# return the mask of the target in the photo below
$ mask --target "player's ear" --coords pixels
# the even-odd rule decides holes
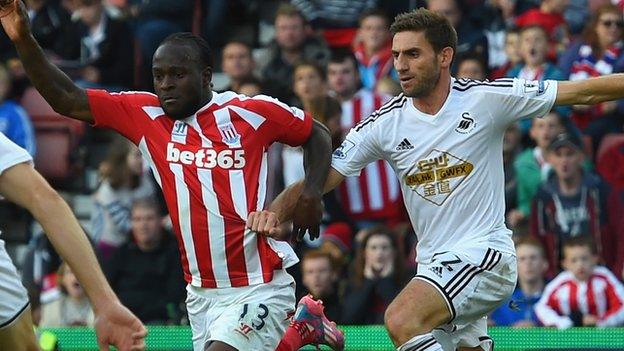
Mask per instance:
[[[441,67],[445,68],[449,68],[451,65],[454,55],[454,50],[450,47],[446,47],[442,49],[438,55],[439,63]]]
[[[211,83],[212,77],[212,68],[210,67],[205,67],[202,72],[201,74],[202,76],[202,86],[207,87],[212,87]]]

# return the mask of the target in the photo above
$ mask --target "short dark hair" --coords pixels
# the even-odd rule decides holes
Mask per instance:
[[[207,41],[200,37],[189,32],[178,32],[170,35],[163,40],[160,45],[171,43],[183,45],[188,45],[192,47],[196,50],[199,57],[200,61],[204,66],[205,69],[207,67],[211,69],[213,68],[213,60],[212,51]]]
[[[562,253],[565,248],[578,247],[584,247],[589,248],[592,254],[597,254],[597,248],[595,242],[591,236],[587,235],[581,235],[579,236],[571,237],[563,241],[562,248]]]
[[[530,246],[534,247],[539,250],[540,253],[543,259],[546,257],[544,247],[542,243],[539,240],[532,236],[528,235],[523,235],[515,240],[515,246],[516,250],[521,246]]]
[[[305,262],[310,260],[317,259],[326,259],[329,263],[331,270],[335,272],[337,269],[337,265],[333,257],[328,252],[321,249],[311,249],[306,252],[301,260],[301,269],[303,273],[303,266]]]
[[[346,48],[337,48],[339,49],[332,50],[329,61],[329,63],[342,63],[346,60],[348,60],[352,61],[354,66],[357,71],[358,63],[358,62],[355,56],[352,51]]]
[[[379,17],[383,19],[386,23],[386,28],[390,25],[390,20],[388,15],[383,9],[377,8],[371,8],[362,12],[358,19],[358,23],[360,27],[361,26],[363,21],[367,18],[370,17]]]
[[[302,21],[302,22],[305,26],[307,23],[307,19],[299,9],[295,6],[288,3],[282,3],[277,9],[275,13],[275,21],[278,17],[282,16],[289,17],[299,17]]]
[[[400,32],[411,31],[418,32],[423,31],[426,39],[431,45],[437,54],[446,47],[451,47],[455,53],[457,44],[457,34],[455,30],[448,20],[443,16],[423,8],[421,8],[407,13],[403,13],[396,16],[394,21],[390,27],[390,31],[393,36]]]
[[[301,67],[311,67],[320,77],[323,82],[325,82],[327,78],[325,68],[321,65],[314,61],[305,59],[301,59],[294,64],[293,69],[293,81],[294,79],[294,72],[300,68]]]

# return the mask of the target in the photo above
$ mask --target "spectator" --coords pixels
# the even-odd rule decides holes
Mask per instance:
[[[106,10],[101,0],[76,0],[77,9],[73,16],[78,19],[76,29],[79,34],[81,46],[72,55],[71,59],[76,59],[79,68],[75,79],[83,86],[94,88],[101,88],[119,90],[132,87],[134,83],[134,38],[128,35],[130,27],[124,20],[112,17]]]
[[[559,66],[568,75],[570,80],[582,80],[616,72],[624,71],[624,53],[623,49],[624,29],[624,20],[621,9],[612,5],[606,5],[598,8],[587,25],[583,34],[583,40],[573,45],[564,53],[559,61]],[[593,106],[574,106],[572,118],[576,126],[586,134],[592,137],[593,150],[596,151],[604,134],[621,132],[624,121],[620,116],[624,111],[624,101],[597,104]]]
[[[488,50],[488,43],[483,31],[472,24],[467,17],[463,15],[457,0],[428,0],[427,7],[430,11],[438,13],[447,18],[456,31],[458,35],[456,50],[455,54],[460,55],[469,52],[475,53],[480,55],[487,60]],[[457,72],[455,63],[453,66],[453,72]]]
[[[60,267],[57,276],[59,288],[61,292],[60,298],[56,300],[42,305],[41,314],[41,319],[39,326],[44,328],[55,327],[86,326],[92,327],[94,324],[94,314],[89,301],[82,287],[73,273],[67,264],[63,263]]]
[[[401,255],[394,234],[385,227],[376,227],[366,231],[361,244],[358,248],[353,264],[353,270],[344,300],[343,319],[344,324],[382,324],[384,320],[384,314],[387,307],[403,287],[405,282],[404,271],[404,259]]]
[[[191,26],[194,4],[193,0],[151,0],[149,1],[137,1],[138,4],[133,11],[136,15],[135,22],[135,36],[140,54],[140,80],[139,85],[142,90],[153,91],[151,65],[153,56],[160,43],[169,35],[178,32],[187,32],[191,30]]]
[[[263,88],[262,82],[256,77],[251,76],[243,79],[239,82],[238,93],[244,95],[251,97],[262,94]]]
[[[338,292],[338,275],[330,254],[320,250],[309,250],[303,257],[301,262],[302,282],[308,293],[312,295],[315,300],[323,300],[324,310],[327,318],[337,323],[341,323],[341,314],[342,302]]]
[[[356,36],[356,29],[358,22],[358,16],[362,13],[372,8],[377,4],[378,0],[352,0],[348,1],[338,0],[291,0],[291,2],[306,18],[315,30],[321,33],[331,48],[349,47]]]
[[[26,3],[30,16],[32,32],[34,37],[44,51],[56,58],[67,59],[70,55],[79,45],[79,40],[74,30],[69,11],[61,6],[61,2],[56,0],[27,0]]]
[[[382,96],[386,95],[387,96],[398,96],[402,92],[401,87],[399,83],[393,79],[389,77],[384,77],[378,81],[377,85],[374,92]]]
[[[533,25],[524,27],[520,31],[520,55],[522,59],[522,63],[520,63],[511,69],[507,74],[508,77],[513,77],[525,79],[529,81],[556,80],[563,80],[565,75],[553,64],[547,62],[548,44],[548,39],[547,34],[541,26]],[[522,134],[526,135],[534,119],[524,119],[519,122]],[[556,110],[563,115],[567,115],[568,109],[561,107],[556,107]]]
[[[557,54],[563,50],[568,45],[568,29],[563,14],[565,9],[568,4],[569,0],[542,0],[539,8],[530,9],[518,16],[515,21],[516,26],[520,28],[531,26],[540,26],[545,30],[549,39],[549,49],[547,58],[552,61],[556,60]]]
[[[457,71],[456,78],[461,78],[472,79],[481,81],[485,80],[488,75],[487,69],[483,60],[479,55],[467,53],[457,58]]]
[[[229,79],[229,86],[224,89],[233,91],[240,93],[241,82],[246,79],[253,77],[253,71],[255,68],[255,62],[252,55],[251,47],[245,43],[238,41],[229,41],[224,47],[222,51],[222,63],[221,61],[222,70],[227,76]]]
[[[321,39],[307,35],[308,25],[304,17],[296,8],[288,4],[283,4],[277,9],[275,21],[275,40],[269,45],[268,64],[262,69],[262,77],[269,89],[268,94],[290,104],[293,100],[292,86],[294,65],[301,60],[305,60],[318,63],[319,65],[324,66],[329,55],[329,50]]]
[[[566,329],[575,326],[617,327],[624,324],[624,288],[621,283],[607,267],[596,266],[598,259],[594,244],[589,237],[576,237],[567,240],[563,245],[563,257],[562,264],[565,270],[546,286],[543,295],[535,307],[535,313],[544,326]]]
[[[533,200],[542,182],[547,179],[552,167],[546,160],[547,149],[556,136],[564,132],[565,128],[562,117],[556,111],[552,111],[544,117],[535,119],[532,124],[529,132],[529,136],[536,146],[525,150],[518,156],[513,165],[515,174],[520,175],[517,179],[517,206],[507,214],[507,223],[511,228],[515,228],[529,217]]]
[[[94,209],[91,220],[92,235],[99,252],[106,260],[112,251],[128,241],[128,233],[131,228],[131,220],[130,211],[133,200],[155,196],[155,190],[149,173],[144,171],[141,155],[137,147],[124,139],[118,139],[111,145],[108,157],[101,166],[102,182],[93,195]]]
[[[359,177],[347,177],[338,189],[340,201],[344,209],[350,218],[354,220],[357,228],[361,229],[382,223],[391,225],[401,221],[403,207],[399,189],[399,185],[392,169],[386,161],[381,160],[370,164],[364,169]],[[342,132],[346,134],[353,127],[387,102],[390,97],[377,94],[365,88],[360,89],[360,82],[354,56],[350,53],[337,51],[332,56],[328,65],[328,83],[333,94],[341,103],[342,109],[341,124]]]
[[[132,206],[132,236],[134,240],[123,245],[115,252],[105,266],[105,273],[113,289],[119,297],[121,302],[126,306],[143,322],[147,324],[178,324],[180,316],[179,307],[184,298],[184,282],[181,268],[179,262],[179,255],[177,247],[172,235],[164,230],[161,221],[158,204],[150,200],[136,200]]]
[[[545,274],[548,268],[544,249],[539,241],[529,236],[524,236],[517,241],[515,245],[517,258],[518,272],[518,284],[510,300],[502,305],[491,314],[490,318],[494,325],[501,326],[526,327],[532,327],[540,325],[534,310],[534,305],[540,300],[545,284]]]
[[[25,149],[33,157],[36,150],[36,142],[34,130],[30,118],[25,110],[17,103],[6,98],[11,90],[11,77],[4,65],[0,64],[0,132],[16,144]]]
[[[530,224],[532,234],[541,240],[546,249],[550,267],[550,274],[555,273],[560,259],[561,245],[567,238],[585,235],[595,239],[599,255],[608,267],[614,267],[616,259],[616,252],[611,221],[616,220],[609,217],[607,210],[613,206],[619,206],[615,192],[610,194],[607,185],[598,176],[583,170],[582,165],[584,157],[580,141],[572,135],[566,133],[558,135],[548,147],[547,159],[552,166],[554,171],[540,186],[533,205]]]
[[[500,78],[507,77],[507,73],[510,69],[514,67],[520,63],[522,59],[520,55],[520,40],[519,31],[516,29],[510,29],[506,31],[505,40],[505,45],[504,49],[506,57],[506,62],[500,66],[492,70],[490,75],[490,79],[496,79]]]
[[[389,20],[384,12],[378,9],[372,9],[365,12],[360,16],[358,32],[358,41],[354,43],[353,51],[357,60],[357,66],[362,85],[369,90],[375,90],[379,80],[389,76],[398,81],[398,76],[393,67],[393,59],[391,51],[391,36],[389,30]]]

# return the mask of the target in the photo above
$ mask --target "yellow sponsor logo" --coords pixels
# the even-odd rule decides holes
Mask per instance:
[[[466,176],[471,173],[473,169],[473,165],[467,162],[463,162],[465,163],[444,168],[438,169],[436,171],[436,176],[438,180],[444,180],[457,177]]]

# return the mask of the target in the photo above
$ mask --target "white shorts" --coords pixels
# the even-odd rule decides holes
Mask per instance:
[[[0,239],[0,329],[8,326],[16,320],[26,309],[29,305],[28,295],[26,290],[22,284],[16,269],[6,251],[4,241]]]
[[[201,289],[187,284],[187,295],[186,304],[193,337],[193,347],[195,351],[204,351],[205,345],[212,341],[221,341],[241,351],[258,351],[275,350],[284,334],[295,309],[295,280],[284,270],[277,270],[271,283],[235,288]]]
[[[486,316],[512,295],[517,281],[517,264],[515,255],[488,248],[467,248],[461,251],[447,251],[434,254],[431,262],[427,264],[419,264],[417,274],[414,279],[420,279],[429,283],[437,289],[444,298],[451,314],[451,319],[449,323],[433,330],[432,334],[445,350],[454,350],[458,347],[475,347],[481,345],[484,350],[491,350],[492,342],[487,333],[487,320]]]

